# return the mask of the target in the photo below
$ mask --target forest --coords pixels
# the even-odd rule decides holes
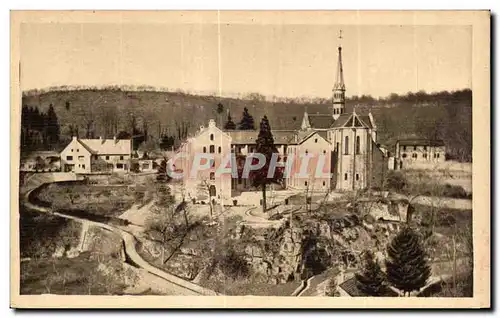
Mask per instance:
[[[123,87],[107,87],[103,88],[79,87],[29,91],[22,93],[21,147],[23,151],[40,150],[61,150],[73,135],[83,138],[113,138],[134,138],[134,148],[152,149],[157,148],[169,149],[177,146],[187,137],[195,133],[201,125],[206,125],[209,119],[215,119],[220,128],[230,122],[229,127],[239,129],[242,118],[250,116],[258,123],[263,116],[267,116],[273,130],[293,130],[299,128],[305,109],[309,114],[330,113],[330,99],[305,97],[293,98],[268,97],[255,93],[232,98],[191,94],[180,91],[156,91],[152,89]],[[448,158],[461,161],[472,161],[472,92],[469,88],[463,90],[428,93],[421,91],[402,95],[394,94],[385,97],[377,98],[367,95],[349,97],[346,102],[346,111],[350,113],[355,108],[356,112],[363,114],[373,112],[378,131],[378,142],[392,150],[397,140],[410,137],[441,139],[445,142]]]

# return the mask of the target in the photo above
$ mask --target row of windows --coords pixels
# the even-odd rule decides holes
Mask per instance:
[[[334,108],[333,111],[334,114],[342,114],[342,109],[336,108]]]
[[[209,153],[215,153],[215,147],[214,145],[210,145],[209,148]],[[206,153],[207,152],[207,148],[205,147],[203,147],[203,153]],[[221,148],[219,145],[218,149],[218,153],[221,153]]]
[[[346,172],[344,175],[344,180],[348,180],[348,175]],[[359,174],[356,174],[355,176],[355,180],[358,181],[359,181]]]
[[[407,146],[403,146],[403,151],[406,151],[407,150]],[[423,146],[423,150],[426,151],[427,151],[427,146]],[[417,147],[419,146],[413,146],[413,150],[417,150]]]
[[[440,154],[438,153],[434,153],[433,156],[433,158],[440,158]],[[418,158],[418,154],[416,153],[412,153],[412,158],[416,159]],[[425,160],[428,156],[427,153],[423,153],[425,154],[422,154],[422,156]],[[407,154],[405,153],[403,153],[402,156],[402,158],[407,158]]]
[[[355,154],[359,154],[361,153],[360,142],[360,136],[356,136],[355,150]],[[344,154],[347,155],[349,154],[349,136],[345,136],[344,149]],[[336,145],[336,152],[340,151],[339,150],[339,142],[337,142]]]
[[[72,161],[73,160],[73,156],[66,156],[66,160],[68,161]],[[84,156],[78,156],[79,161],[84,159]],[[105,156],[105,159],[108,160],[110,159],[110,156]],[[98,156],[97,157],[97,155],[94,155],[93,157],[96,161]],[[120,160],[124,160],[124,156],[120,156]]]

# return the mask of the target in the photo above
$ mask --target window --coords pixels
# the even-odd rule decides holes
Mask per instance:
[[[412,158],[416,158],[419,156],[415,153],[413,153],[412,156]]]
[[[308,154],[308,150],[306,148],[305,153],[307,156]]]
[[[406,151],[407,149],[407,147],[405,146],[403,146],[403,150]]]
[[[424,153],[423,156],[423,158],[427,158],[427,153]]]
[[[82,164],[82,168],[85,169],[85,164]]]
[[[323,184],[324,187],[326,184],[326,182],[324,180],[322,184]]]
[[[407,156],[406,152],[405,154],[404,152],[402,155],[402,158],[406,158]]]
[[[221,153],[221,147],[219,145],[218,149],[218,153]]]
[[[359,174],[356,174],[356,181],[359,181]]]
[[[344,154],[347,155],[349,154],[349,137],[347,136],[345,137],[345,141],[344,148],[345,146]]]
[[[142,165],[142,169],[145,170],[149,169],[149,163],[143,163]]]
[[[78,156],[78,160],[81,161],[85,160],[84,159],[84,156]]]
[[[437,152],[437,158],[441,157],[440,156],[439,152],[438,154]]]
[[[71,149],[71,152],[75,151],[73,150],[75,149]]]
[[[215,153],[215,146],[214,145],[210,145],[210,153]]]
[[[360,138],[358,135],[356,138],[356,154],[360,154]]]
[[[337,142],[336,145],[335,151],[338,152],[339,150],[339,142]]]
[[[213,141],[214,139],[214,135],[212,134],[210,134],[210,140]]]
[[[77,152],[79,152],[79,149],[76,149]]]
[[[414,146],[414,150],[417,150],[417,146]]]
[[[423,146],[423,150],[426,151],[427,151],[427,146]]]
[[[124,156],[120,156],[120,160],[123,160],[124,158]]]
[[[344,180],[347,180],[348,178],[348,176],[346,172],[344,175]]]
[[[315,137],[315,143],[319,142],[318,141],[317,137],[316,139]]]
[[[308,182],[306,180],[304,183],[305,186],[308,186]]]
[[[68,161],[72,161],[73,160],[73,156],[66,156],[66,160]]]
[[[211,172],[210,175],[210,180],[215,180],[215,172]]]
[[[323,154],[326,154],[326,150],[323,150]]]
[[[116,168],[121,169],[123,169],[123,164],[119,163],[117,165],[116,163]]]
[[[111,158],[108,156],[106,156],[105,159],[108,160]]]
[[[206,153],[206,147],[203,147],[203,153]]]

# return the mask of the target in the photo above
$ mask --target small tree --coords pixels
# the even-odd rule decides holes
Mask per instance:
[[[217,105],[216,112],[217,112],[217,116],[219,120],[219,127],[223,126],[222,125],[222,118],[221,116],[224,111],[224,107],[222,103],[220,101]]]
[[[388,281],[398,289],[409,295],[411,291],[418,290],[426,285],[427,281],[430,276],[431,271],[427,261],[427,256],[422,246],[419,235],[406,225],[396,236],[387,247],[388,257],[386,261],[386,270]]]
[[[249,114],[248,110],[249,109],[245,107],[244,110],[241,121],[240,120],[239,127],[237,127],[241,130],[254,130],[255,128],[254,121],[253,117]]]
[[[224,124],[224,129],[229,130],[234,130],[236,129],[236,125],[235,124],[232,120],[230,113],[228,113],[227,121],[225,125]]]
[[[370,296],[382,296],[386,288],[385,281],[385,275],[382,271],[379,264],[370,250],[364,253],[364,262],[363,267],[360,273],[355,273],[357,288],[364,293]]]

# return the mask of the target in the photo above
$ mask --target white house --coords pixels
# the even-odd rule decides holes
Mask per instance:
[[[92,173],[128,172],[130,168],[131,151],[132,147],[131,140],[127,139],[86,139],[80,139],[74,136],[70,142],[61,153],[61,170],[67,172],[72,172],[84,174]]]

